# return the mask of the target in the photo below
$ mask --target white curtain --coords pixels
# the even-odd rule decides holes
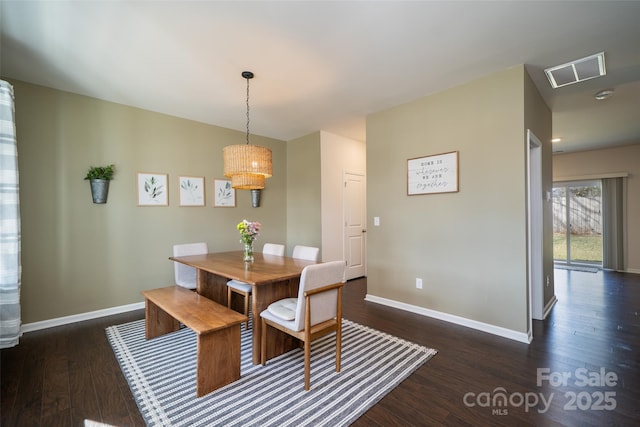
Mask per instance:
[[[17,345],[20,336],[21,322],[20,293],[21,269],[20,233],[19,192],[17,146],[15,128],[15,120],[13,87],[5,81],[0,80],[0,348],[5,348]]]
[[[620,271],[624,271],[624,248],[623,241],[624,237],[623,214],[624,203],[623,178],[608,178],[602,179],[603,221],[603,268]]]

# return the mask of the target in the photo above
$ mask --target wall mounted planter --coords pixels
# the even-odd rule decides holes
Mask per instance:
[[[107,201],[109,186],[109,180],[101,179],[91,179],[90,184],[91,192],[94,204],[105,204]]]
[[[261,190],[259,189],[254,189],[252,190],[251,191],[251,197],[252,207],[255,208],[260,207],[261,195]]]
[[[94,205],[95,204],[105,204],[107,201],[109,186],[109,181],[112,179],[115,172],[115,164],[111,164],[106,166],[97,166],[99,167],[91,166],[88,170],[84,179],[90,181],[90,186]]]

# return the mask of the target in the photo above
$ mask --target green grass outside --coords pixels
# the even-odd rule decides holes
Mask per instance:
[[[602,263],[602,235],[589,236],[571,235],[571,262],[591,262]],[[566,261],[566,238],[565,234],[554,233],[553,242],[553,249],[554,259]]]

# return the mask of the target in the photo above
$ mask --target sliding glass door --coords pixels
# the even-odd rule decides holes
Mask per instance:
[[[590,181],[586,182],[560,183],[554,184],[553,195],[554,260],[559,263],[576,264],[602,265],[603,248],[602,231],[602,190],[600,181]]]

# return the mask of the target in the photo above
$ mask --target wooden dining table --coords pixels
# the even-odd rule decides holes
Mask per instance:
[[[227,305],[227,281],[233,279],[245,282],[252,286],[251,307],[253,318],[252,341],[252,355],[253,365],[261,362],[261,328],[260,313],[268,307],[272,302],[289,297],[297,297],[300,278],[303,268],[318,262],[260,253],[254,253],[254,262],[243,262],[243,251],[232,251],[200,255],[169,257],[170,260],[194,267],[196,271],[196,292],[220,304]],[[273,328],[269,328],[267,336],[267,359],[271,358],[284,353],[299,346],[298,340]]]

